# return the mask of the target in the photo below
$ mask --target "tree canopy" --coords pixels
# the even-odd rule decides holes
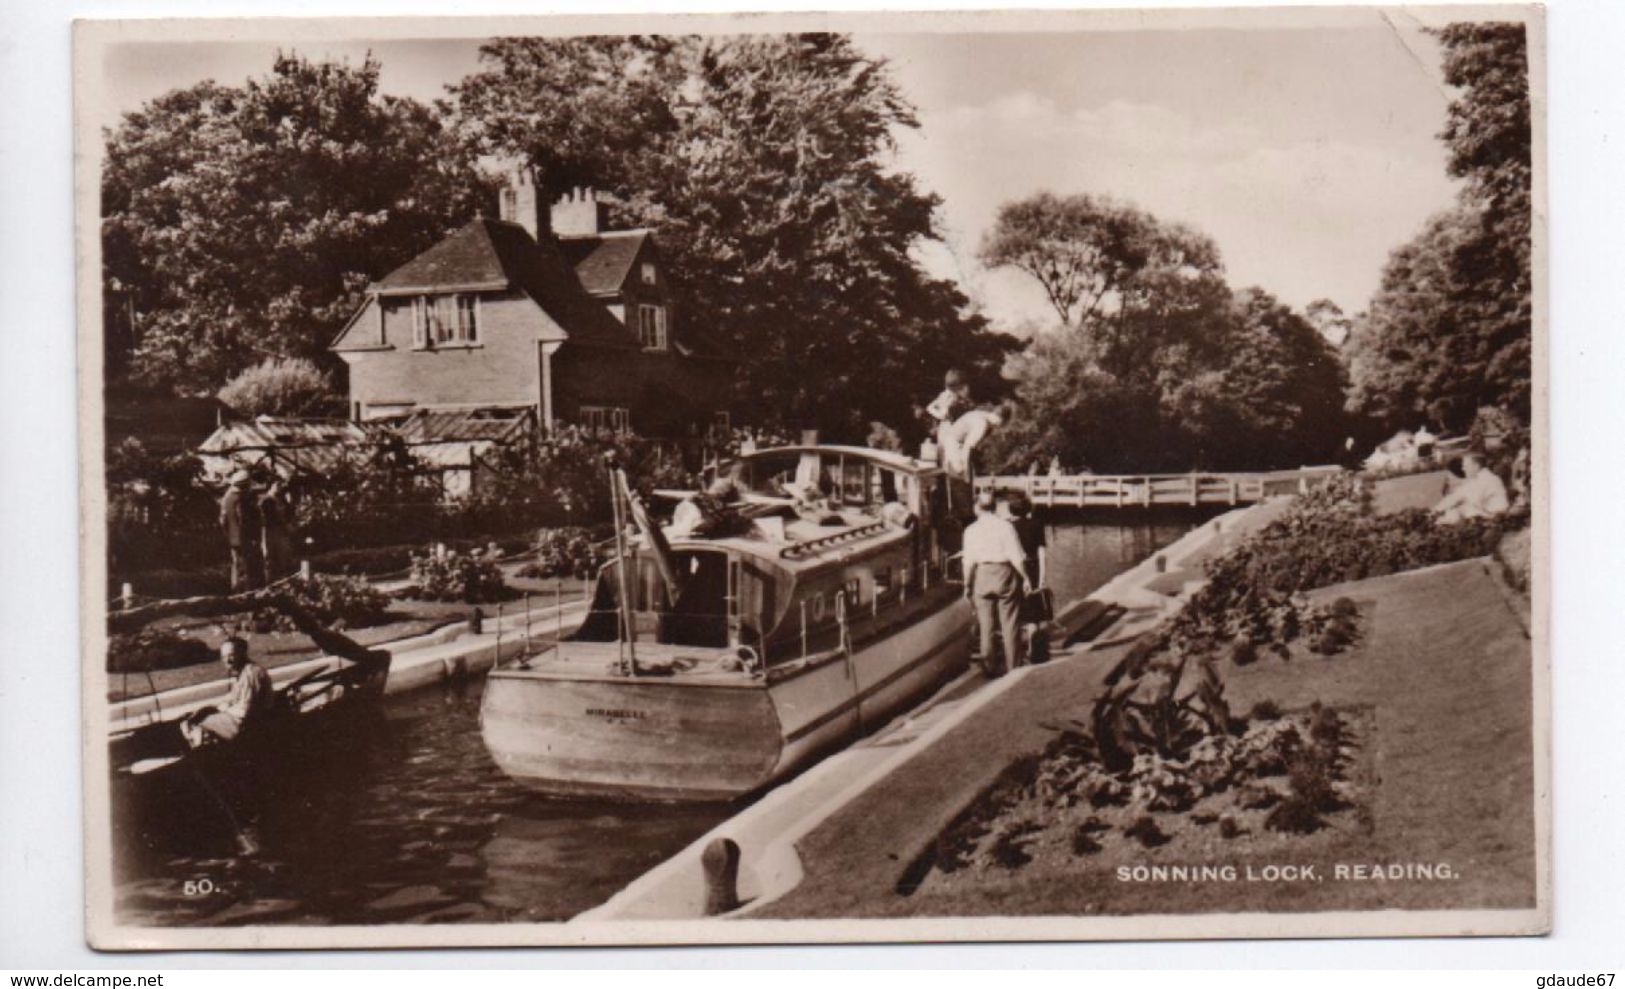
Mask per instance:
[[[679,298],[679,317],[726,343],[742,361],[739,388],[755,408],[795,425],[818,425],[831,434],[861,438],[873,418],[902,426],[949,366],[965,366],[990,386],[1009,340],[991,332],[954,285],[927,276],[911,254],[919,240],[934,237],[936,199],[889,165],[894,128],[917,125],[885,62],[865,56],[844,35],[810,34],[713,38],[532,38],[495,40],[482,48],[483,69],[453,89],[462,133],[475,149],[535,164],[552,190],[590,183],[614,193],[616,222],[656,227]]]
[[[1162,221],[1130,205],[1107,197],[1082,194],[1060,197],[1046,191],[1000,206],[994,226],[985,237],[979,254],[988,267],[1013,267],[1033,277],[1042,287],[1061,324],[1081,330],[1126,311],[1158,294],[1156,283],[1172,274],[1211,275],[1221,270],[1218,251],[1212,240],[1182,225]]]
[[[1445,80],[1458,89],[1440,136],[1449,149],[1449,172],[1465,181],[1456,208],[1432,218],[1416,238],[1390,255],[1379,291],[1355,327],[1347,348],[1352,383],[1351,406],[1390,428],[1425,420],[1442,429],[1466,430],[1480,406],[1498,407],[1529,424],[1532,370],[1531,144],[1525,27],[1519,23],[1455,24],[1439,31]]]
[[[1263,469],[1324,462],[1335,454],[1344,435],[1342,367],[1333,348],[1306,319],[1259,288],[1232,292],[1222,287],[1196,305],[1156,307],[1125,324],[1118,333],[1092,334],[1059,329],[1036,336],[1024,352],[1009,359],[1005,373],[1012,379],[1018,414],[990,440],[988,453],[993,464],[1017,471],[1057,456],[1068,468],[1112,472]]]
[[[104,280],[109,318],[135,324],[129,374],[140,383],[192,394],[212,393],[236,373],[269,357],[306,357],[331,362],[325,348],[359,303],[364,285],[429,246],[455,222],[471,216],[484,190],[471,158],[447,133],[432,107],[378,93],[379,64],[370,58],[358,67],[279,53],[268,75],[235,87],[206,82],[150,100],[107,134],[102,189]]]

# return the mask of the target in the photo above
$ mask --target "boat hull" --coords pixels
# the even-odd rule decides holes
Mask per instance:
[[[486,746],[500,769],[527,787],[558,796],[651,801],[726,801],[746,796],[794,772],[822,754],[870,729],[967,667],[969,656],[970,608],[956,598],[908,625],[844,652],[818,657],[783,675],[726,680],[578,675],[540,670],[499,669],[486,680],[481,719]]]

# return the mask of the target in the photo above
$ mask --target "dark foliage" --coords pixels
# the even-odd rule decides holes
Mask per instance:
[[[360,628],[378,624],[385,620],[390,606],[390,597],[362,577],[330,574],[313,574],[311,578],[293,577],[285,586],[295,598],[317,621],[334,628]],[[262,630],[273,628],[283,631],[293,631],[297,626],[278,609],[268,608],[256,615],[256,625]]]
[[[871,420],[913,427],[910,406],[938,386],[947,367],[965,367],[988,396],[998,384],[997,367],[1011,341],[989,331],[955,286],[927,275],[911,253],[919,241],[934,238],[936,199],[886,163],[895,128],[915,126],[914,116],[885,62],[865,56],[845,35],[809,34],[718,37],[502,38],[482,47],[482,69],[454,88],[460,129],[475,149],[535,164],[551,190],[591,184],[616,196],[612,223],[657,228],[679,306],[742,358],[738,394],[764,415],[797,426],[818,426],[828,438],[862,439]]]
[[[112,636],[107,653],[107,671],[113,673],[136,673],[190,666],[208,662],[213,658],[214,652],[206,643],[171,631],[150,627],[133,634],[117,634]]]
[[[325,348],[356,308],[366,284],[427,247],[452,226],[472,215],[484,189],[472,159],[451,141],[431,107],[378,93],[379,63],[369,58],[358,67],[279,53],[268,74],[235,87],[209,82],[164,94],[125,116],[107,135],[102,187],[104,291],[108,320],[134,348],[128,371],[136,381],[186,394],[211,394],[234,374],[268,357],[305,357],[332,364]],[[109,368],[123,370],[122,354]]]
[[[483,603],[504,600],[512,596],[494,556],[485,551],[477,549],[466,553],[451,551],[443,553],[432,552],[412,558],[411,575],[416,595],[426,600],[471,603]]]
[[[1351,405],[1389,428],[1413,427],[1421,417],[1452,432],[1466,431],[1481,405],[1501,408],[1526,426],[1531,420],[1532,347],[1531,188],[1531,147],[1526,28],[1518,23],[1461,23],[1440,30],[1445,80],[1457,89],[1441,136],[1450,150],[1449,172],[1465,182],[1456,208],[1433,218],[1419,236],[1393,253],[1367,313],[1357,321],[1347,348],[1352,384]]]
[[[583,527],[541,528],[536,537],[536,560],[521,571],[522,575],[542,578],[565,577],[584,579],[592,576],[607,557],[590,530]]]

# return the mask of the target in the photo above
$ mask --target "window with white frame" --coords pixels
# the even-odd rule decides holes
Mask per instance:
[[[664,351],[668,349],[666,314],[665,307],[656,305],[639,305],[638,310],[638,330],[643,349],[654,351]]]
[[[431,296],[418,296],[413,299],[413,341],[416,348],[423,349],[444,345],[473,344],[478,342],[478,297],[470,294],[447,294]]]
[[[620,407],[598,406],[589,406],[585,405],[580,408],[580,420],[582,425],[590,429],[623,432],[631,431],[629,410]]]

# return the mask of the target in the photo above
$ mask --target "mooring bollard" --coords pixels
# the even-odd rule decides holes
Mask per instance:
[[[120,601],[122,609],[128,609],[132,607],[134,603],[134,595],[132,582],[124,582],[121,586]]]
[[[737,888],[740,850],[736,842],[728,838],[718,838],[709,843],[703,851],[701,860],[706,887],[705,916],[714,916],[732,911],[741,906]]]
[[[468,623],[469,631],[473,634],[481,634],[483,630],[483,626],[484,614],[481,608],[475,607],[470,614]]]
[[[1157,573],[1165,573],[1167,570],[1167,561],[1166,556],[1162,554],[1158,554],[1155,558],[1155,568]]]
[[[311,560],[305,559],[300,561],[299,573],[302,580],[307,582],[311,581],[313,574]]]

